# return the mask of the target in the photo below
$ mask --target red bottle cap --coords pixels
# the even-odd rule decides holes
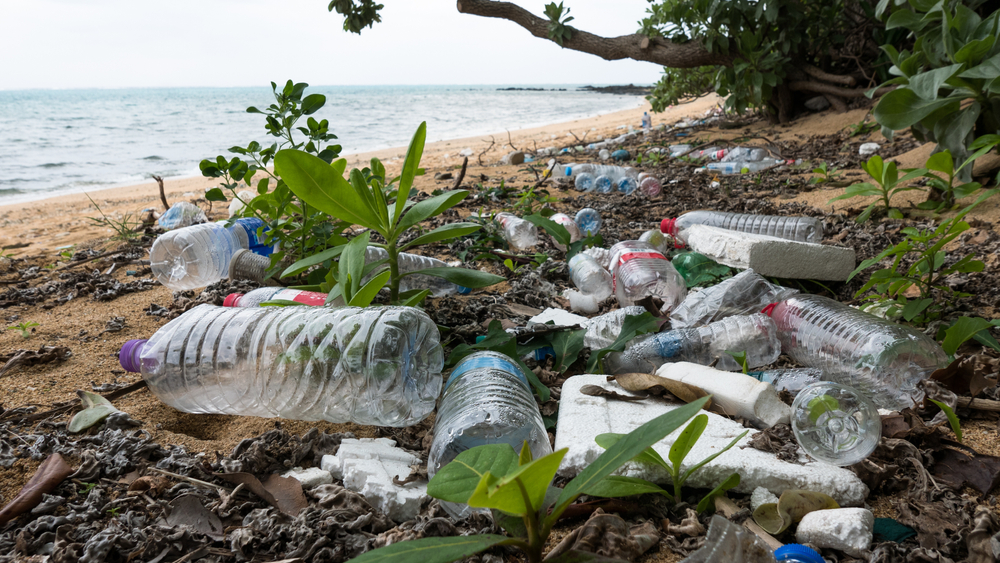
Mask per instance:
[[[660,229],[662,233],[671,235],[675,235],[675,228],[676,218],[666,218],[661,221]]]
[[[229,294],[224,300],[223,305],[225,307],[237,307],[239,300],[246,294],[240,293]]]

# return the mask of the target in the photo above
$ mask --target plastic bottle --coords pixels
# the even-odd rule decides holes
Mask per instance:
[[[571,258],[568,263],[571,282],[583,293],[591,295],[600,302],[612,295],[612,275],[598,263],[592,256],[582,253],[578,253]]]
[[[765,235],[803,242],[820,243],[823,237],[823,224],[821,220],[812,217],[790,216],[775,216],[731,213],[715,211],[700,210],[685,213],[675,218],[664,219],[661,223],[661,231],[684,240],[683,231],[694,224],[700,224],[748,233]]]
[[[542,417],[526,377],[511,358],[495,351],[476,352],[462,360],[451,373],[445,386],[435,421],[434,436],[428,456],[428,474],[431,478],[443,467],[464,451],[479,445],[503,443],[510,444],[518,453],[526,441],[535,460],[552,452]],[[443,502],[442,506],[457,519],[482,509],[471,509],[466,505]]]
[[[502,212],[495,215],[495,219],[502,226],[504,238],[513,249],[518,250],[523,250],[537,245],[539,241],[537,227],[533,224],[518,217],[510,213]]]
[[[603,223],[602,217],[598,211],[592,208],[588,207],[578,211],[574,219],[580,231],[583,236],[591,236],[598,233]]]
[[[609,263],[610,257],[610,253],[609,249],[594,246],[596,247],[586,248],[582,253],[587,254],[595,258],[598,264],[610,271]]]
[[[922,399],[923,394],[915,385],[934,371],[947,365],[947,357],[940,345],[922,332],[886,320],[818,295],[797,295],[776,304],[769,312],[778,327],[783,351],[799,365],[822,369],[825,380],[850,386],[867,395],[880,408],[900,410]]]
[[[223,307],[258,307],[262,302],[278,300],[294,301],[303,305],[316,306],[324,306],[328,293],[305,291],[281,287],[264,287],[245,293],[234,293],[227,296],[223,303]]]
[[[787,544],[774,550],[774,556],[776,563],[826,563],[823,557],[814,550],[806,546],[798,544]]]
[[[189,202],[179,202],[171,206],[166,212],[161,215],[157,221],[158,225],[166,230],[171,230],[207,222],[208,220],[203,210],[198,206]]]
[[[650,245],[658,251],[665,254],[673,247],[673,239],[664,234],[657,229],[652,229],[643,233],[638,239],[640,242],[644,242]]]
[[[188,290],[207,286],[229,276],[231,261],[238,250],[244,249],[260,256],[269,256],[273,249],[260,243],[256,231],[264,224],[258,218],[237,219],[229,229],[221,223],[205,223],[173,230],[157,238],[150,251],[150,265],[152,272],[163,285],[174,291]]]
[[[799,392],[792,404],[791,425],[799,445],[813,458],[836,466],[848,466],[860,462],[871,454],[878,444],[881,437],[881,420],[875,404],[863,393],[850,387],[830,382],[821,382],[808,386]]]
[[[688,156],[695,159],[705,159],[713,161],[719,161],[729,154],[729,149],[717,147],[709,147],[690,153]]]
[[[147,340],[128,340],[118,357],[125,371],[141,372],[148,386],[161,401],[185,413],[226,414],[399,427],[413,425],[432,413],[441,390],[443,357],[438,328],[423,310],[409,307],[289,307],[225,308],[204,304],[194,308],[160,328]]]
[[[756,162],[764,160],[770,153],[765,149],[749,147],[734,147],[720,160],[723,162],[732,162],[736,161],[751,162]]]
[[[555,213],[549,219],[564,227],[568,232],[570,236],[570,243],[578,241],[582,238],[581,230],[575,220],[567,215],[562,213]],[[567,247],[553,240],[554,246],[561,251],[565,251]]]
[[[703,326],[729,316],[750,314],[761,310],[768,305],[788,298],[799,291],[779,286],[771,283],[750,268],[713,286],[689,294],[670,314],[672,328],[681,328]]]
[[[627,316],[639,316],[647,311],[641,306],[631,306],[618,309],[591,319],[585,325],[584,345],[593,350],[598,350],[610,346],[618,337]]]
[[[647,133],[652,127],[652,123],[651,116],[649,116],[648,112],[644,112],[642,118],[641,125],[642,129],[644,129]]]
[[[643,335],[631,341],[623,352],[609,354],[604,361],[605,369],[612,374],[639,372],[650,373],[664,363],[684,361],[708,366],[717,359],[716,369],[734,371],[743,369],[727,352],[740,353],[746,352],[748,366],[752,368],[773,363],[781,353],[776,326],[765,314],[758,313],[753,315],[728,317],[704,327],[679,329],[651,335]]]
[[[663,300],[665,310],[670,310],[682,301],[686,295],[686,286],[684,280],[664,255],[647,243],[638,241],[622,241],[613,246],[610,251],[610,262],[614,290],[620,307],[629,306],[643,298],[652,295],[656,296]]]
[[[706,169],[722,175],[735,175],[744,173],[745,169],[747,173],[758,172],[786,163],[782,160],[768,159],[758,161],[754,161],[734,160],[722,162],[711,162],[706,165]]]
[[[712,518],[702,547],[690,554],[682,563],[774,563],[774,557],[768,544],[762,539],[744,527],[734,523],[716,513]]]
[[[436,298],[457,293],[462,294],[470,293],[471,289],[458,285],[443,278],[428,275],[416,274],[400,278],[399,291],[405,291],[429,289],[431,296]],[[423,269],[442,267],[451,267],[445,262],[435,258],[407,253],[398,253],[397,260],[400,274]],[[366,250],[365,258],[367,264],[388,258],[388,253],[385,249],[369,246]],[[372,278],[388,266],[371,271],[362,281],[362,285]]]
[[[694,147],[689,144],[680,144],[678,145],[672,145],[668,147],[669,152],[672,157],[676,157],[688,152]]]
[[[763,382],[771,384],[774,388],[780,391],[786,391],[794,396],[807,386],[821,381],[823,374],[821,370],[814,368],[791,368],[787,369],[776,369],[760,371],[751,371],[746,374]]]
[[[648,173],[642,173],[637,176],[638,187],[643,194],[648,197],[651,198],[658,196],[662,191],[662,185],[660,181]]]

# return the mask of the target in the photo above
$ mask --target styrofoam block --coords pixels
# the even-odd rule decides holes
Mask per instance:
[[[703,225],[693,225],[684,230],[685,241],[691,249],[725,265],[742,269],[751,268],[760,275],[791,279],[808,279],[845,281],[855,267],[856,257],[854,249],[788,240],[769,236],[741,232]]]
[[[410,466],[421,462],[418,457],[395,446],[395,441],[383,438],[373,439],[344,439],[339,447],[337,454],[323,456],[321,466],[335,478],[343,480],[345,488],[360,493],[377,509],[385,513],[396,522],[403,522],[415,518],[426,496],[427,480],[421,480],[398,486],[393,481],[394,477],[405,480],[411,472]]]
[[[569,477],[576,475],[605,451],[594,442],[597,435],[605,433],[628,433],[650,420],[679,406],[654,398],[639,402],[626,402],[585,395],[579,391],[583,385],[595,385],[624,394],[631,394],[615,383],[606,381],[605,375],[579,375],[568,379],[562,387],[555,444],[555,449],[569,448],[560,468],[560,474]],[[774,455],[748,447],[749,440],[756,431],[752,430],[737,445],[694,473],[687,482],[691,487],[711,489],[734,472],[741,476],[741,482],[735,491],[749,493],[758,487],[763,487],[777,495],[788,489],[802,489],[826,493],[843,505],[862,505],[869,490],[854,473],[846,469],[815,461],[801,465],[778,460]],[[684,470],[724,447],[746,429],[742,425],[722,416],[706,412],[709,419],[707,428],[684,462]],[[660,483],[669,483],[668,473],[660,467],[632,462],[619,469],[618,474],[641,478]],[[653,446],[664,459],[668,458],[669,449],[681,428]]]
[[[750,501],[751,511],[756,511],[759,506],[770,503],[777,504],[779,498],[768,490],[762,487],[758,487],[752,492]]]
[[[304,469],[300,467],[296,467],[283,474],[283,477],[291,477],[297,479],[301,483],[304,488],[311,488],[320,485],[328,484],[332,483],[333,478],[330,472],[319,468],[312,468]]]
[[[874,515],[870,510],[862,508],[842,508],[816,511],[806,514],[799,523],[796,532],[796,542],[801,543],[808,543],[817,547],[841,550],[853,557],[863,557],[869,548],[873,538]]]
[[[537,324],[544,324],[552,320],[555,326],[570,326],[585,323],[590,320],[585,317],[571,313],[562,309],[548,308],[541,313],[533,317],[528,320],[528,325]]]

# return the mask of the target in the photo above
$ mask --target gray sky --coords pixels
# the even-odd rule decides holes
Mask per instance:
[[[4,31],[0,36],[0,89],[189,86],[262,86],[289,78],[316,85],[401,84],[652,83],[659,78],[660,66],[634,61],[605,61],[595,56],[561,49],[556,43],[535,38],[512,22],[459,14],[453,0],[384,0],[383,21],[359,36],[342,31],[342,18],[327,11],[327,0],[0,0]],[[648,4],[647,0],[564,0],[576,19],[570,24],[605,37],[635,32]],[[520,5],[541,16],[545,0],[518,0]]]

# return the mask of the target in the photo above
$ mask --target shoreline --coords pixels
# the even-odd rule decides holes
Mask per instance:
[[[13,254],[19,256],[43,253],[73,245],[77,245],[113,234],[110,229],[92,223],[88,218],[101,216],[88,199],[88,194],[106,216],[120,220],[131,214],[131,220],[141,220],[140,211],[149,208],[163,211],[156,182],[151,179],[141,183],[59,195],[37,200],[0,204],[0,248],[17,247]],[[482,135],[468,136],[426,143],[421,165],[427,173],[415,182],[415,188],[428,191],[438,188],[450,188],[450,181],[445,184],[435,182],[433,173],[450,171],[461,166],[463,158],[457,154],[464,149],[472,149],[467,177],[483,174],[508,178],[524,173],[525,165],[498,165],[499,160],[514,149],[530,149],[588,143],[600,136],[612,137],[622,133],[617,127],[631,125],[638,129],[643,112],[650,109],[649,103],[645,100],[633,108],[539,126]],[[219,185],[217,179],[193,176],[164,179],[164,191],[170,203],[203,199],[205,189]],[[402,166],[406,145],[345,155],[349,167],[360,167],[373,157],[379,158],[391,174],[396,174]],[[701,114],[721,101],[717,96],[707,96],[653,115],[654,126]],[[218,203],[211,207],[213,213],[225,212],[226,204]],[[543,158],[535,163],[543,164]]]

